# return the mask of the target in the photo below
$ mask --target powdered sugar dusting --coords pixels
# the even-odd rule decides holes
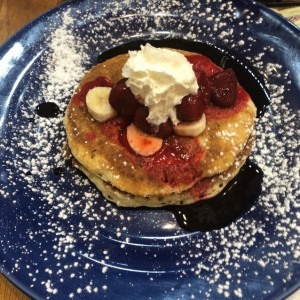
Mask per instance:
[[[18,105],[12,105],[7,116],[0,150],[1,162],[0,185],[0,197],[4,212],[0,221],[3,232],[0,236],[1,255],[6,272],[29,283],[29,287],[44,298],[111,298],[117,290],[127,291],[128,295],[136,295],[137,289],[149,299],[168,297],[175,299],[191,298],[224,299],[248,299],[256,293],[256,298],[271,297],[280,291],[280,287],[292,287],[300,270],[300,235],[299,158],[299,107],[295,106],[295,76],[278,60],[276,44],[264,41],[253,29],[257,26],[268,26],[267,17],[236,1],[159,1],[137,3],[129,1],[102,1],[101,11],[97,1],[84,1],[81,8],[65,6],[51,18],[52,33],[47,39],[47,48],[33,65],[24,80],[26,88],[12,99]],[[264,171],[262,193],[257,203],[239,219],[225,228],[211,232],[190,234],[178,227],[171,214],[161,210],[132,210],[120,209],[100,197],[98,192],[82,174],[68,165],[64,158],[65,135],[62,122],[64,110],[78,82],[95,61],[101,51],[132,39],[154,37],[181,37],[218,44],[241,54],[263,75],[271,94],[271,105],[263,117],[256,121],[257,139],[256,148],[250,158]],[[36,115],[35,108],[41,102],[53,102],[59,106],[60,112],[57,118],[41,118]]]

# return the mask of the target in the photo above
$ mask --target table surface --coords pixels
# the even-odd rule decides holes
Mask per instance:
[[[7,0],[1,0],[0,5],[0,45],[4,42],[13,34],[33,19],[37,17],[52,8],[66,1],[67,0],[13,0],[15,1]],[[29,298],[21,291],[17,288],[11,283],[0,273],[0,299],[11,300],[28,300]],[[286,10],[287,6],[280,6],[275,8],[285,16],[289,17],[290,10]],[[296,9],[299,10],[300,8],[300,4]]]

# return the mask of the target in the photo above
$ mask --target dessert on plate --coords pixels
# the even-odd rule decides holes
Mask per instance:
[[[256,114],[256,108],[250,96],[238,82],[233,69],[223,69],[216,65],[206,56],[196,53],[166,48],[156,48],[147,43],[140,50],[118,55],[94,66],[83,78],[68,105],[64,120],[67,136],[67,141],[76,166],[83,171],[102,193],[104,197],[120,206],[133,207],[143,206],[154,207],[189,204],[213,197],[222,191],[228,182],[235,177],[251,152],[254,141],[254,129]]]

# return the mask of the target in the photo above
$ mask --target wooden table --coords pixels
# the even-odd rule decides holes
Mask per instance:
[[[0,5],[0,45],[10,37],[14,33],[30,21],[48,10],[66,1],[64,0],[1,0]],[[22,292],[7,280],[4,276],[0,274],[0,299],[9,300],[28,300],[29,298]],[[280,7],[279,10],[280,11],[286,7]]]

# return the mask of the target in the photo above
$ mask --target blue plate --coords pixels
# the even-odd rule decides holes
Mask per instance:
[[[298,288],[300,280],[299,141],[300,47],[299,30],[272,11],[251,1],[108,1],[85,0],[68,2],[35,20],[20,31],[0,48],[0,162],[0,252],[1,272],[32,298],[71,299],[207,299],[282,299]],[[166,210],[144,209],[121,209],[103,199],[87,179],[64,159],[65,135],[63,127],[63,114],[69,99],[82,76],[97,60],[98,54],[117,45],[139,39],[161,39],[182,38],[211,44],[237,53],[261,74],[271,95],[271,103],[266,112],[257,122],[257,143],[250,160],[261,168],[263,173],[262,190],[259,198],[248,211],[223,228],[206,232],[188,232],[178,225],[172,213]],[[40,117],[38,107],[43,102],[54,102],[59,108],[51,118]]]

